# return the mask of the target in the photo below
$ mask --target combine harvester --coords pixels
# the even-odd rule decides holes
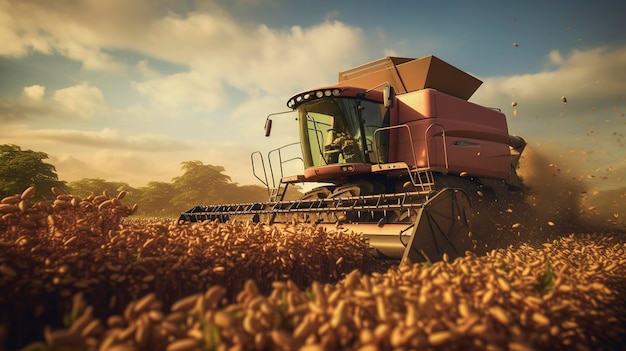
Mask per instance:
[[[415,262],[440,260],[445,252],[451,259],[485,246],[484,239],[474,232],[477,214],[498,202],[498,196],[504,197],[523,186],[516,172],[520,155],[526,144],[522,138],[509,135],[505,115],[497,109],[480,106],[467,101],[483,82],[432,55],[420,59],[387,57],[341,72],[337,84],[299,93],[288,100],[287,105],[297,116],[300,137],[298,159],[304,163],[303,174],[283,177],[283,165],[294,158],[284,160],[283,151],[293,144],[270,151],[267,160],[277,159],[277,167],[269,163],[270,179],[277,173],[279,180],[269,182],[262,155],[257,152],[251,156],[254,175],[267,186],[270,197],[269,202],[240,204],[197,206],[181,214],[179,221],[197,222],[207,220],[235,220],[274,225],[298,222],[363,233],[378,257]],[[308,192],[299,200],[286,201],[285,195],[289,186],[307,182],[324,184]],[[488,205],[474,210],[471,204],[484,200],[477,198],[487,193],[493,196]],[[269,137],[272,124],[271,115],[266,119],[265,132]],[[263,170],[263,178],[255,170],[260,163]]]

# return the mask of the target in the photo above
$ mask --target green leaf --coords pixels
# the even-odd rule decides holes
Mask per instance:
[[[534,286],[540,294],[544,294],[550,291],[554,286],[554,281],[555,279],[553,270],[550,261],[546,261],[546,268],[544,272],[540,275],[538,281]]]

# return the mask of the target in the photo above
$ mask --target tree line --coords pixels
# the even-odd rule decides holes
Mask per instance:
[[[45,152],[22,150],[18,145],[0,145],[0,198],[20,193],[32,185],[38,189],[32,201],[49,201],[55,198],[49,189],[56,187],[68,194],[83,198],[93,194],[99,194],[104,191],[113,196],[122,190],[127,192],[124,202],[130,205],[137,203],[140,207],[135,215],[151,217],[175,217],[196,205],[204,205],[255,202],[268,201],[268,191],[264,186],[250,185],[240,185],[232,181],[222,166],[205,164],[197,160],[181,162],[182,175],[173,178],[171,182],[151,181],[146,186],[135,188],[124,182],[107,181],[101,178],[86,178],[76,181],[67,182],[59,179],[54,165],[44,162],[49,157]],[[298,187],[292,188],[286,193],[286,199],[298,199],[302,194]]]

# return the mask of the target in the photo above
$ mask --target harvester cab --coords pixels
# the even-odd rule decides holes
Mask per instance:
[[[288,100],[287,107],[296,112],[300,138],[301,160],[305,166],[302,174],[284,177],[281,169],[279,183],[268,202],[230,205],[197,206],[181,215],[181,221],[222,220],[249,220],[277,225],[281,223],[304,222],[335,229],[339,226],[363,234],[379,257],[413,261],[436,261],[445,253],[450,257],[460,256],[482,244],[470,231],[473,214],[470,197],[486,184],[496,192],[507,191],[522,185],[516,174],[517,161],[525,145],[524,139],[509,135],[505,115],[496,109],[484,107],[467,101],[483,82],[433,56],[418,59],[387,57],[339,73],[338,84],[298,93]],[[305,193],[301,199],[286,202],[284,195],[291,184],[304,182],[325,184]],[[271,134],[272,121],[269,116],[264,127],[266,136]]]

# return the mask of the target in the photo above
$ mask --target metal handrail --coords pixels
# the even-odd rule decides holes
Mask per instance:
[[[251,156],[252,171],[254,176],[263,184],[267,187],[269,192],[269,183],[267,178],[267,174],[264,162],[263,156],[260,151],[254,151],[255,152],[252,152],[250,158]],[[261,161],[261,165],[263,170],[263,173],[265,180],[261,179],[257,174],[255,165],[254,156],[256,154],[258,154]]]
[[[302,157],[293,157],[283,161],[282,150],[288,147],[301,144],[299,142],[295,142],[288,144],[284,145],[276,149],[270,150],[267,155],[270,170],[270,174],[272,181],[272,186],[276,189],[276,179],[274,175],[274,167],[271,165],[273,164],[271,160],[272,154],[277,153],[278,155],[278,161],[279,167],[280,179],[281,181],[284,176],[283,165],[289,162],[296,160],[300,160],[304,165],[304,161]],[[280,180],[279,184],[280,186]]]
[[[280,188],[283,184],[284,172],[283,165],[289,162],[299,160],[304,164],[304,160],[301,156],[297,156],[284,160],[282,152],[285,148],[300,144],[300,142],[294,142],[269,151],[266,155],[269,167],[270,175],[269,180],[268,178],[267,169],[265,165],[265,159],[259,150],[251,153],[252,170],[254,177],[258,179],[267,189],[269,199],[276,199],[280,192]],[[277,181],[275,174],[275,166],[273,166],[272,157],[274,154],[278,154],[278,172],[280,177]],[[257,172],[257,167],[255,163],[255,159],[260,159],[261,168],[263,171],[263,179]]]
[[[430,169],[430,156],[428,150],[429,152],[429,141],[428,134],[431,128],[435,126],[441,128],[441,130],[443,141],[444,156],[445,162],[445,167],[447,171],[449,168],[447,149],[446,139],[445,128],[443,125],[439,124],[433,123],[426,129],[424,137],[425,137],[426,147],[427,164]]]
[[[378,133],[385,130],[389,130],[402,128],[406,128],[408,132],[409,141],[411,145],[414,145],[412,138],[412,134],[410,128],[407,124],[401,124],[399,125],[391,126],[378,128],[374,131],[373,136],[374,141],[376,145],[376,150],[380,149],[380,145],[378,143],[377,133]],[[412,150],[414,165],[417,166],[417,158],[415,154],[414,150]],[[377,157],[377,163],[380,164],[380,157]]]
[[[415,187],[419,187],[423,190],[431,190],[434,183],[432,176],[429,170],[421,170],[417,168],[417,157],[414,148],[412,148],[411,153],[413,157],[413,162],[415,169],[414,171],[407,165],[406,166],[408,175],[412,183]],[[398,125],[378,128],[374,131],[373,136],[374,142],[376,145],[376,150],[380,150],[380,146],[378,142],[377,133],[385,130],[389,130],[402,128],[406,128],[409,139],[410,145],[415,145],[413,141],[410,127],[406,124],[402,124]],[[419,173],[426,173],[426,183],[423,182],[421,177]],[[377,162],[380,166],[380,157],[377,157]],[[426,152],[428,155],[428,145],[426,145]],[[415,172],[415,176],[412,174]],[[431,166],[428,164],[429,168]]]

